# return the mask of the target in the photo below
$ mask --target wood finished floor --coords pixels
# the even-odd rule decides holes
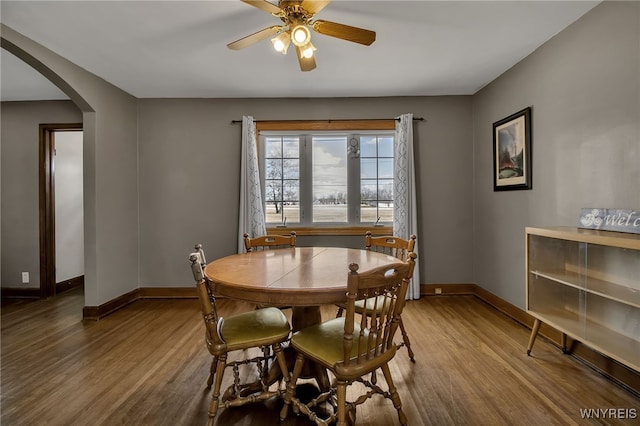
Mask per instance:
[[[211,358],[203,345],[203,326],[196,300],[139,300],[98,322],[81,322],[83,296],[77,290],[50,300],[12,302],[1,307],[1,425],[205,425],[210,393],[204,386]],[[425,297],[408,303],[403,318],[412,340],[417,363],[411,364],[403,349],[390,364],[410,425],[525,425],[640,424],[640,418],[586,420],[581,418],[580,409],[633,409],[640,417],[640,399],[567,355],[544,339],[538,338],[530,358],[524,354],[530,331],[472,296]],[[281,400],[275,399],[266,402],[220,411],[216,425],[311,425],[307,418],[291,416],[282,423],[278,417]],[[389,401],[376,398],[357,409],[357,424],[364,426],[397,425],[397,415]],[[227,316],[253,307],[224,299],[218,303],[221,314]],[[323,307],[323,319],[334,315],[333,306]]]

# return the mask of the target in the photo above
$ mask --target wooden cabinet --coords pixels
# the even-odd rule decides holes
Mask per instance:
[[[536,319],[527,350],[529,355],[542,321],[563,333],[563,351],[567,335],[640,372],[640,235],[572,228],[526,228],[526,310]]]

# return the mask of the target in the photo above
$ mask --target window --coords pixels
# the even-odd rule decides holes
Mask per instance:
[[[393,135],[363,136],[360,141],[360,169],[361,221],[366,222],[385,222],[389,223],[393,221],[393,159]]]
[[[261,180],[264,184],[265,204],[264,209],[267,223],[286,223],[287,219],[291,223],[300,223],[300,179],[299,175],[300,163],[300,142],[298,137],[293,136],[274,136],[265,138],[262,144],[265,148],[263,174]]]
[[[378,129],[339,130],[318,128],[297,130],[287,126],[283,129],[262,129],[258,125],[261,179],[267,227],[288,225],[292,226],[322,228],[357,227],[370,227],[375,224],[391,226],[393,219],[393,145],[394,137],[392,120],[384,120],[386,127]]]

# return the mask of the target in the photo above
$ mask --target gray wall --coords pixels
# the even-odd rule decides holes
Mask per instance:
[[[137,99],[4,25],[0,24],[1,29],[0,36],[2,47],[35,68],[69,96],[82,112],[83,129],[85,269],[85,305],[96,306],[113,299],[138,287],[138,195]],[[12,251],[31,252],[31,248],[22,247],[18,241],[2,247],[2,254]],[[38,245],[37,241],[28,241],[29,245]],[[3,115],[2,126],[6,119]]]
[[[524,226],[576,226],[580,208],[588,207],[640,208],[640,2],[604,2],[585,15],[473,97],[474,157],[474,282],[521,308],[525,308]],[[532,106],[533,189],[528,191],[493,192],[492,169],[492,123],[528,106]]]
[[[82,115],[78,108],[70,101],[49,101],[45,102],[0,102],[1,128],[0,161],[1,165],[1,235],[1,285],[5,287],[28,288],[39,288],[40,282],[39,247],[39,124],[44,123],[77,123],[82,121]],[[24,270],[30,274],[30,284],[21,284],[21,274]]]
[[[241,119],[243,115],[251,115],[260,120],[276,119],[391,118],[408,111],[426,120],[414,124],[419,214],[421,227],[419,231],[421,282],[471,283],[472,229],[472,188],[471,97],[447,97],[370,98],[352,99],[205,99],[191,100],[145,99],[139,102],[140,189],[140,287],[190,286],[192,281],[185,258],[196,242],[204,243],[208,259],[212,259],[234,253],[237,248],[240,152],[241,126],[230,121]],[[362,246],[363,237],[299,237],[299,244]]]

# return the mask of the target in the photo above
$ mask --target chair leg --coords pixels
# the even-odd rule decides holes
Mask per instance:
[[[289,384],[290,380],[289,372],[288,371],[288,367],[286,363],[286,359],[280,343],[273,344],[273,350],[275,355],[283,377],[285,384],[285,388],[287,388]]]
[[[263,346],[261,349],[263,353],[264,360],[265,361],[261,363],[262,367],[262,372],[260,376],[260,380],[263,384],[266,383],[267,375],[268,377],[269,367],[269,362],[268,362],[272,347],[268,346]]]
[[[210,368],[210,373],[207,382],[207,389],[210,389],[213,383],[214,378],[217,366],[218,357],[214,356],[211,363]]]
[[[343,314],[344,309],[342,307],[338,307],[336,315],[336,318],[338,318],[342,316]]]
[[[218,357],[216,370],[214,378],[214,387],[209,408],[209,420],[210,424],[213,424],[213,421],[217,413],[219,407],[219,403],[220,391],[223,377],[226,366],[227,355],[225,354]]]
[[[337,403],[337,421],[336,426],[347,426],[348,424],[346,420],[347,411],[346,398],[346,392],[347,382],[339,380],[336,387]]]
[[[287,384],[285,397],[283,406],[280,413],[280,420],[283,421],[287,418],[289,408],[291,404],[292,400],[295,395],[296,388],[296,384],[297,380],[301,373],[305,362],[305,358],[302,354],[298,354],[296,357],[295,365],[288,384]]]
[[[411,348],[411,344],[407,333],[405,329],[404,324],[402,320],[402,317],[400,317],[399,324],[401,331],[403,339],[404,345],[406,346],[410,360],[415,363],[414,354]]]
[[[389,367],[386,362],[381,368],[383,372],[384,376],[389,388],[390,397],[398,413],[398,417],[401,425],[407,425],[408,420],[405,414],[402,409],[402,405],[398,391],[394,384]]]

